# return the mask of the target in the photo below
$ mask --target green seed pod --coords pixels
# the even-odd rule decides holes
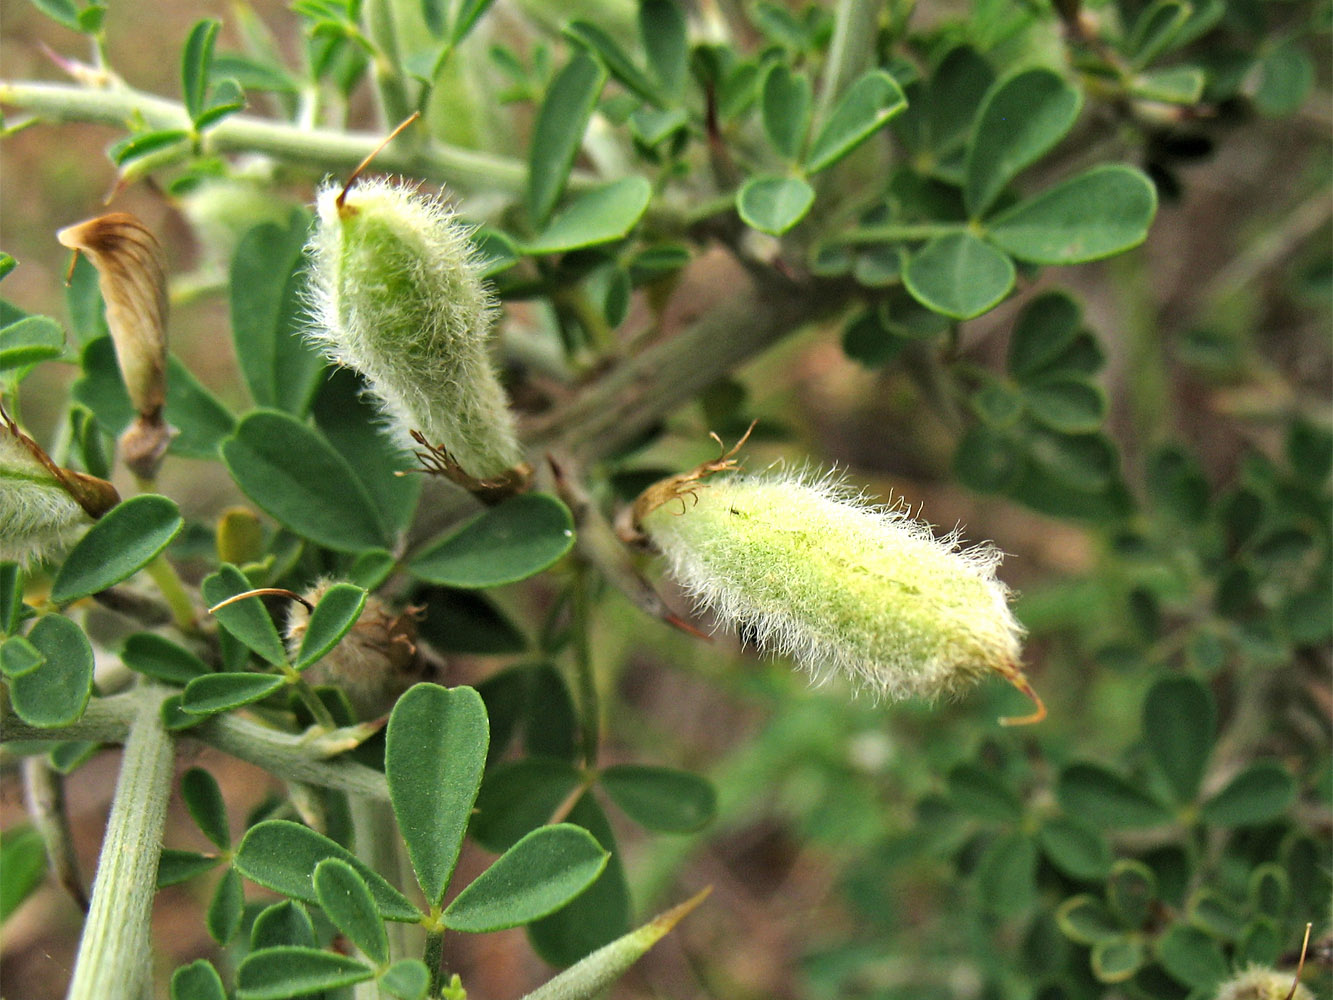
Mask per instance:
[[[1033,698],[1039,708],[1033,716],[1005,722],[1039,721],[1045,711],[1018,667],[1022,629],[1008,608],[1008,590],[995,576],[1002,555],[988,544],[962,550],[956,532],[937,539],[928,526],[913,519],[904,507],[876,505],[834,477],[775,471],[759,475],[734,474],[703,481],[705,477],[734,467],[728,455],[650,488],[635,505],[635,524],[667,559],[672,573],[699,605],[767,650],[795,657],[819,683],[841,674],[876,696],[895,698],[951,694],[988,675],[997,672]]]
[[[1216,1000],[1314,1000],[1314,995],[1307,987],[1294,980],[1293,974],[1258,966],[1252,966],[1237,977],[1223,984],[1216,996]]]
[[[430,445],[442,448],[465,473],[478,480],[494,479],[520,463],[522,454],[504,392],[488,353],[488,332],[496,312],[493,299],[483,283],[468,234],[441,200],[425,196],[405,184],[373,179],[359,182],[342,196],[337,186],[324,186],[317,198],[318,222],[309,247],[312,256],[310,305],[314,321],[308,335],[321,345],[332,360],[362,372],[391,420],[404,432],[419,431]]]
[[[35,562],[71,541],[73,535],[118,502],[119,498],[110,483],[56,466],[35,442],[6,419],[0,430],[0,561]]]

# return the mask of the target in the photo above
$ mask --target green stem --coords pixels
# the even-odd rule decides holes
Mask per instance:
[[[444,930],[428,930],[423,953],[423,959],[429,971],[430,983],[427,992],[427,997],[438,997],[446,983],[443,959],[443,948]]]
[[[884,0],[840,0],[835,11],[834,29],[814,118],[814,129],[826,120],[834,102],[852,81],[872,65],[878,28],[879,13]]]
[[[83,931],[67,998],[71,1000],[140,1000],[148,986],[151,971],[150,920],[158,866],[174,768],[173,741],[161,722],[161,705],[170,692],[149,685],[135,692],[136,712],[125,748],[92,892],[90,911]]]
[[[831,238],[830,244],[852,246],[869,244],[923,241],[939,236],[962,232],[968,229],[967,223],[924,223],[915,225],[905,224],[891,224],[851,228]]]
[[[353,839],[356,856],[373,870],[382,875],[393,885],[403,884],[402,840],[392,811],[385,809],[382,802],[370,797],[349,794],[347,798],[353,827]],[[420,947],[419,924],[391,921],[385,925],[389,937],[391,960],[406,957]]]
[[[595,674],[593,669],[590,638],[591,616],[591,604],[588,592],[588,568],[580,563],[575,569],[572,588],[573,644],[580,710],[582,749],[585,767],[591,769],[596,768],[600,741],[600,708]]]
[[[368,0],[364,9],[368,36],[375,49],[374,64],[376,90],[380,106],[381,123],[385,129],[391,129],[411,115],[415,106],[408,93],[406,81],[400,71],[402,60],[391,4],[383,0]],[[410,145],[418,133],[404,135],[404,145]]]
[[[159,555],[145,567],[145,571],[158,587],[170,611],[174,624],[185,633],[193,635],[199,634],[199,627],[193,602],[175,568],[164,555]]]
[[[76,85],[21,81],[0,81],[0,104],[58,122],[90,122],[125,127],[137,117],[149,130],[189,129],[190,121],[181,104],[128,88],[99,90]],[[261,153],[291,163],[326,171],[347,173],[382,143],[383,135],[315,128],[235,114],[214,126],[203,136],[207,150],[214,153],[241,152]],[[418,150],[406,150],[396,144],[383,150],[376,158],[376,169],[407,174],[469,190],[499,190],[514,194],[522,193],[527,183],[527,164],[515,159],[432,141]],[[592,179],[582,170],[570,179],[575,188],[587,185]]]
[[[89,908],[89,902],[80,871],[71,831],[64,793],[63,776],[56,772],[45,756],[32,756],[23,761],[24,800],[27,812],[45,847],[50,872],[86,915]]]

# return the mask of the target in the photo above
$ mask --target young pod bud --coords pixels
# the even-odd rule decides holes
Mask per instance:
[[[1215,1000],[1314,1000],[1314,995],[1308,988],[1294,979],[1293,974],[1259,966],[1252,966],[1244,972],[1223,984],[1219,989]]]
[[[498,478],[521,462],[522,455],[508,403],[488,353],[488,333],[496,311],[493,300],[482,280],[469,234],[440,199],[426,196],[402,183],[371,178],[341,192],[337,186],[324,186],[317,198],[318,219],[311,243],[310,335],[334,361],[362,372],[384,409],[405,436],[416,430],[430,446],[441,448],[463,472],[479,481]]]
[[[107,322],[129,398],[139,418],[121,436],[120,451],[129,469],[142,478],[153,478],[173,434],[161,415],[166,399],[167,327],[168,302],[164,253],[156,238],[137,218],[126,213],[110,213],[60,230],[56,235],[60,243],[88,256],[99,274],[99,286],[105,304]]]
[[[636,526],[666,558],[674,576],[699,605],[764,649],[793,656],[820,682],[840,674],[877,696],[893,698],[948,695],[992,673],[1005,677],[1037,702],[1037,714],[1014,722],[1038,721],[1045,713],[1018,666],[1022,630],[1009,609],[1007,588],[995,577],[1001,554],[988,544],[962,550],[956,532],[939,539],[901,506],[879,506],[831,476],[774,471],[759,475],[730,474],[705,481],[706,476],[733,468],[729,455],[649,488],[635,506]]]
[[[113,485],[102,480],[56,466],[41,448],[6,417],[0,429],[0,561],[37,562],[53,550],[67,543],[75,532],[85,527],[120,501]]]
[[[373,719],[389,711],[399,696],[426,674],[426,666],[416,645],[416,624],[412,608],[396,615],[379,599],[372,595],[367,598],[358,620],[333,649],[304,672],[304,678],[312,684],[337,686],[343,690],[360,719]],[[288,647],[294,658],[305,635],[309,613],[305,608],[293,604],[286,632]],[[318,583],[302,597],[302,603],[310,607],[317,604],[333,581]]]

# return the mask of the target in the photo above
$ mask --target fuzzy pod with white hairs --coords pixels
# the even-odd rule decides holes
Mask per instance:
[[[840,675],[879,698],[950,695],[989,675],[999,674],[1033,699],[1038,711],[1008,724],[1039,721],[1045,710],[1018,667],[1022,629],[1009,609],[1009,591],[995,574],[1002,555],[990,544],[961,548],[957,531],[939,538],[904,507],[875,503],[834,475],[776,469],[755,475],[735,473],[706,478],[735,468],[729,456],[648,488],[635,505],[634,522],[668,561],[671,573],[698,604],[769,652],[793,656],[819,683]]]
[[[482,481],[499,477],[523,461],[512,414],[488,351],[489,332],[496,312],[495,302],[480,276],[479,263],[468,232],[439,197],[426,196],[407,183],[371,178],[346,189],[327,183],[316,196],[318,220],[310,242],[309,335],[333,361],[361,372],[406,444],[412,430],[443,451],[469,476]]]
[[[1239,975],[1223,984],[1216,995],[1216,1000],[1314,1000],[1314,994],[1289,972],[1282,972],[1266,967],[1252,966]]]
[[[41,448],[0,411],[4,423],[0,428],[0,560],[24,563],[39,561],[73,540],[74,536],[120,500],[109,482],[56,466]]]

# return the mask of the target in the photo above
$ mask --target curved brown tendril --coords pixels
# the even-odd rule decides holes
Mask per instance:
[[[298,602],[304,606],[308,612],[313,612],[315,605],[301,595],[284,588],[257,588],[234,595],[207,609],[209,614],[216,613],[219,609],[248,598],[267,595],[282,596]]]
[[[419,111],[415,111],[402,122],[359,163],[348,178],[343,188],[335,200],[336,207],[341,211],[344,206],[345,200],[351,188],[361,174],[380,153],[410,125],[421,116]]]
[[[1033,688],[1023,672],[1016,665],[1007,664],[998,670],[1004,678],[1034,703],[1034,711],[1026,716],[1005,717],[998,720],[1000,725],[1008,727],[1030,725],[1043,721],[1047,716],[1047,709],[1043,701]]]
[[[1300,979],[1306,959],[1309,941],[1312,929],[1312,922],[1307,922],[1298,966],[1295,972],[1291,989],[1284,1000],[1293,1000],[1300,983]]]

